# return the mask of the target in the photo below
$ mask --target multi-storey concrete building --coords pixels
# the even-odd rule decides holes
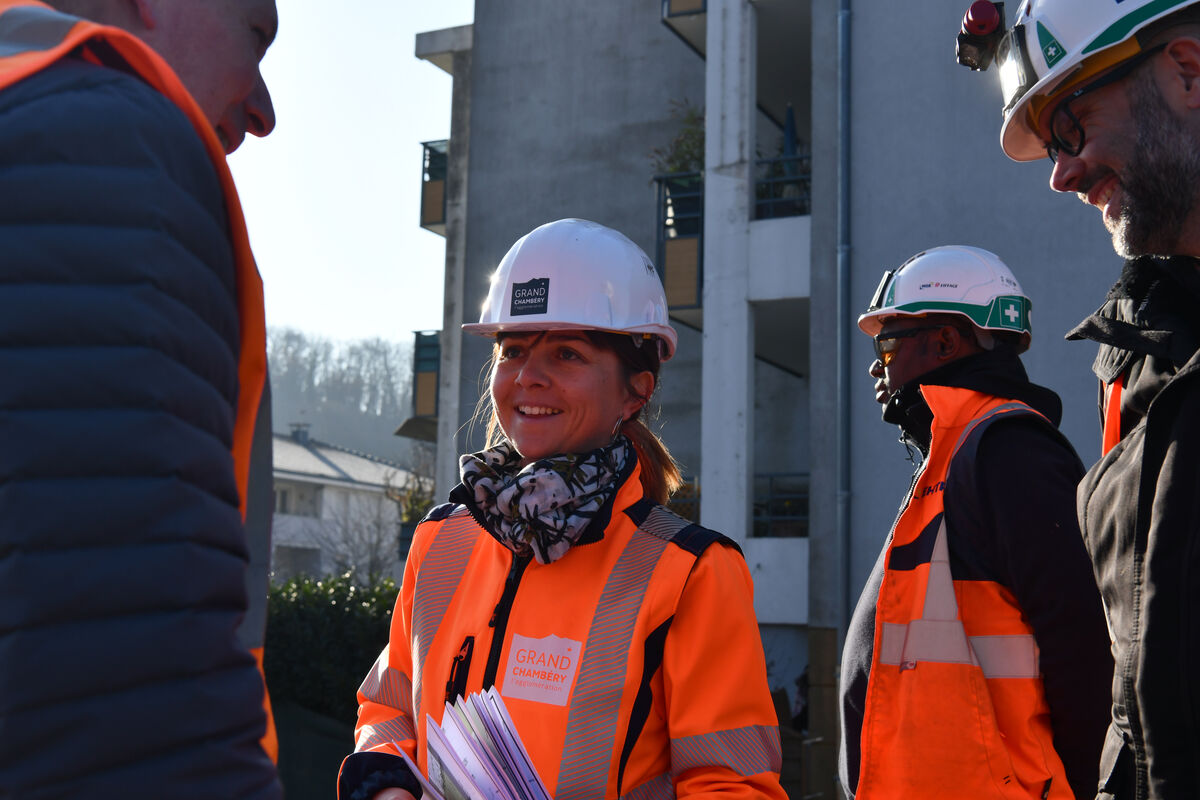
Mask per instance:
[[[706,0],[510,0],[477,4],[474,25],[418,35],[416,54],[454,75],[451,138],[427,147],[424,225],[446,234],[445,311],[435,385],[439,489],[444,493],[455,481],[456,454],[480,445],[481,433],[467,425],[480,393],[487,343],[458,329],[477,314],[492,270],[512,241],[543,222],[569,215],[592,219],[624,231],[657,259],[680,334],[679,356],[663,368],[661,433],[694,482],[699,521],[740,541],[756,580],[756,599],[773,686],[789,690],[807,664],[811,689],[805,796],[833,797],[837,670],[841,638],[861,587],[890,529],[911,468],[893,430],[881,423],[866,370],[874,355],[854,323],[884,272],[925,247],[956,243],[990,248],[1008,262],[1033,300],[1035,343],[1025,361],[1033,378],[1064,397],[1064,429],[1087,461],[1096,456],[1095,398],[1088,346],[1064,343],[1061,334],[1098,304],[1120,266],[1101,229],[1085,207],[1047,191],[1047,166],[1010,164],[998,148],[999,96],[994,75],[974,75],[954,63],[953,42],[966,0],[940,0],[900,6],[880,0]],[[659,159],[687,129],[689,107],[703,109],[702,164]]]

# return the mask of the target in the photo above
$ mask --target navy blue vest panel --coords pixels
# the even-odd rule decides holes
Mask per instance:
[[[82,62],[66,61],[0,92],[0,797],[66,797],[279,798],[274,769],[257,744],[264,726],[261,677],[234,634],[246,608],[246,545],[230,453],[238,388],[239,317],[222,193],[210,160],[182,111],[136,78]]]

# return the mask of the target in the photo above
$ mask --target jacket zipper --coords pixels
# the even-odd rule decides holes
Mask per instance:
[[[483,680],[483,691],[491,688],[494,684],[505,639],[507,626],[512,607],[519,584],[524,571],[530,562],[532,556],[518,556],[514,555],[502,595],[492,614],[488,624],[493,630],[493,634]]]
[[[466,636],[457,656],[453,659],[447,684],[445,698],[446,702],[452,704],[459,696],[464,696],[473,652],[474,636]]]

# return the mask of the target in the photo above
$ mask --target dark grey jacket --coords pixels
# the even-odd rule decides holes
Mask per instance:
[[[1081,526],[1105,603],[1116,662],[1111,723],[1101,761],[1101,798],[1169,800],[1200,797],[1200,352],[1200,267],[1190,258],[1142,259],[1129,263],[1102,308],[1068,335],[1101,342],[1094,370],[1105,384],[1124,373],[1126,384],[1121,403],[1122,440],[1089,471],[1079,488],[1078,505]]]
[[[238,386],[239,319],[225,206],[215,171],[189,121],[171,102],[131,75],[69,58],[0,92],[0,798],[276,798],[281,795],[273,766],[257,743],[264,730],[261,677],[237,632],[247,608],[247,544],[230,452]]]

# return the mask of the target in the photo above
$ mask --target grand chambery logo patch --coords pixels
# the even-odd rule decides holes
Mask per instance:
[[[514,283],[512,289],[510,308],[510,316],[519,316],[539,314],[546,314],[548,310],[549,278],[535,278],[523,283]]]
[[[536,639],[514,634],[511,643],[501,691],[503,696],[562,706],[566,706],[576,675],[583,643],[554,635]]]

